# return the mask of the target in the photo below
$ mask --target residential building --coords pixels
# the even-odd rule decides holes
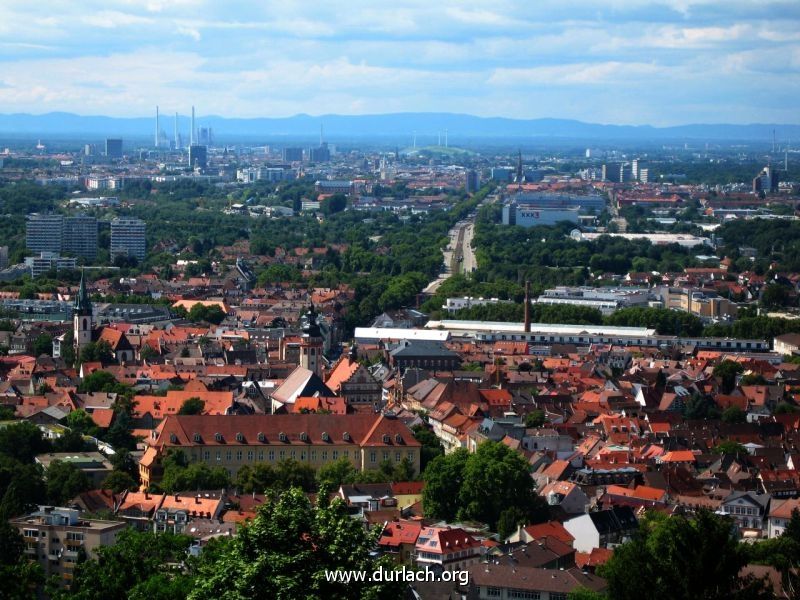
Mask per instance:
[[[168,415],[154,432],[150,447],[140,461],[140,477],[145,488],[160,477],[159,459],[168,449],[181,448],[189,463],[201,462],[208,465],[226,468],[231,476],[235,476],[240,467],[258,462],[272,464],[291,458],[316,468],[342,458],[349,460],[359,470],[377,469],[383,460],[398,463],[407,458],[413,463],[415,474],[420,469],[420,444],[402,421],[381,414],[364,413],[348,415],[320,414],[253,415]]]
[[[47,252],[40,252],[38,256],[25,257],[25,265],[30,268],[32,278],[38,277],[52,270],[76,269],[78,261],[74,258],[62,257],[59,253]]]
[[[378,541],[378,547],[383,553],[392,557],[397,565],[411,566],[417,540],[422,529],[422,523],[415,521],[398,520],[390,522],[386,524]]]
[[[59,254],[63,251],[63,238],[64,218],[62,214],[48,213],[33,213],[26,216],[26,248],[35,253],[44,252]]]
[[[767,537],[771,539],[782,535],[792,517],[792,513],[796,510],[800,511],[800,499],[789,499],[785,500],[773,500],[768,514],[767,527]]]
[[[194,495],[166,494],[153,515],[153,531],[157,533],[167,532],[177,534],[185,533],[187,526],[192,519],[204,519],[209,520],[218,518],[224,506],[224,501],[221,496],[211,497],[201,496],[200,494]]]
[[[95,217],[87,215],[77,215],[64,218],[63,231],[63,252],[72,254],[84,258],[89,261],[93,261],[96,257],[98,245],[98,224]]]
[[[439,527],[423,527],[416,542],[414,559],[417,567],[438,572],[443,571],[462,571],[471,565],[477,563],[481,557],[481,543],[461,528]]]
[[[589,513],[564,521],[564,527],[574,538],[574,548],[580,552],[589,552],[594,548],[612,547],[628,540],[638,527],[638,523],[632,509],[626,506],[615,506],[610,509]]]
[[[561,570],[505,565],[488,564],[469,567],[469,582],[470,592],[468,597],[480,600],[567,600],[570,593],[579,588],[583,588],[600,593],[607,589],[606,581],[598,576],[574,568]]]
[[[46,472],[54,461],[58,461],[70,464],[85,474],[93,487],[99,489],[106,478],[113,470],[113,466],[105,456],[105,455],[99,452],[61,452],[59,453],[49,453],[35,456],[35,463],[41,465]]]
[[[734,318],[738,311],[738,305],[727,298],[720,296],[715,292],[703,289],[662,287],[657,292],[664,308],[688,312],[706,320],[714,320]]]
[[[800,353],[800,334],[794,333],[788,333],[790,334],[785,334],[775,337],[773,341],[773,348],[776,353],[789,356]]]
[[[549,506],[559,506],[566,514],[581,514],[585,513],[589,504],[589,499],[585,492],[577,485],[571,482],[565,481],[557,481],[547,484],[537,492],[546,499]]]
[[[40,506],[36,511],[10,521],[11,525],[17,528],[24,538],[26,556],[39,562],[46,578],[55,576],[64,587],[69,587],[75,566],[83,553],[90,558],[97,558],[96,551],[101,547],[115,544],[118,534],[128,527],[123,521],[111,521],[81,518],[79,510],[64,507]]]
[[[308,151],[309,161],[313,163],[329,162],[331,158],[331,153],[327,143],[326,142],[322,142],[319,147],[311,148]]]
[[[760,534],[764,527],[764,521],[767,516],[771,497],[767,494],[758,494],[751,492],[733,491],[723,501],[720,507],[719,512],[732,517],[740,531],[747,530],[753,530]]]
[[[146,226],[144,221],[136,218],[116,218],[111,223],[111,229],[110,252],[112,259],[119,255],[133,257],[140,261],[145,260],[146,250],[146,245],[145,234]]]

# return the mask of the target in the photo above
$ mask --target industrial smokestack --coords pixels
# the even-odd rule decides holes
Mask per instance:
[[[525,280],[525,284],[524,325],[524,331],[528,334],[531,330],[530,311],[530,285],[529,280]]]
[[[160,135],[159,114],[159,108],[156,104],[156,111],[155,134],[155,148],[159,148]]]
[[[192,106],[191,113],[191,122],[190,141],[190,145],[194,145],[196,143],[195,116],[195,108],[196,107]]]

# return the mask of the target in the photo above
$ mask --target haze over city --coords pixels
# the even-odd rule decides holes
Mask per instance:
[[[800,91],[800,7],[796,2],[643,1],[577,2],[428,2],[405,0],[389,4],[358,1],[317,3],[291,2],[213,2],[205,0],[145,1],[29,2],[10,0],[0,5],[0,113],[65,111],[84,115],[147,116],[158,103],[166,112],[201,104],[203,113],[232,117],[282,117],[300,113],[345,115],[400,112],[448,112],[517,118],[570,118],[599,123],[669,125],[696,123],[798,123],[796,100]]]

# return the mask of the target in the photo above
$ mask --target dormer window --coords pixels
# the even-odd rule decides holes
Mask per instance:
[[[223,437],[221,433],[217,432],[216,434],[215,432],[215,438],[216,442],[220,443],[223,441]]]
[[[388,434],[384,434],[382,438],[384,444],[389,444],[390,442],[390,437]]]
[[[279,440],[282,442],[287,442],[288,440],[287,434],[283,432],[280,432],[279,435]]]
[[[194,433],[193,439],[195,443],[201,443],[202,439],[200,434],[196,432],[197,433]]]
[[[401,435],[398,433],[399,434],[395,434],[395,443],[397,444],[401,444],[403,443],[403,439]]]
[[[345,431],[343,434],[343,440],[347,442],[349,442],[351,441],[351,437],[349,433],[350,432]]]
[[[241,443],[244,442],[244,436],[241,432],[237,432],[236,435],[236,440]]]
[[[176,434],[172,433],[170,435],[170,443],[175,444],[177,444],[178,443],[178,439]]]
[[[266,437],[264,433],[262,432],[258,432],[257,437],[258,441],[261,443],[267,442],[266,441]]]
[[[304,442],[307,442],[308,440],[308,434],[305,432],[301,432],[300,435],[300,440]]]
[[[323,432],[322,435],[322,440],[325,442],[329,442],[330,440],[330,436],[327,432]]]

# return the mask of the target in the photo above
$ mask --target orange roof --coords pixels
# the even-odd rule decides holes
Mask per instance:
[[[347,406],[344,398],[338,397],[328,397],[302,396],[297,398],[293,404],[291,403],[286,405],[290,412],[294,413],[311,412],[319,413],[325,411],[334,414],[347,414]]]
[[[552,537],[572,547],[575,538],[564,527],[560,522],[554,521],[547,521],[549,522],[524,527],[525,532],[534,539],[540,539],[548,537]]]
[[[416,544],[420,532],[422,528],[421,523],[414,521],[395,521],[387,524],[382,533],[378,543],[382,546],[394,547],[398,547],[402,544]]]
[[[349,357],[345,356],[338,361],[329,375],[325,383],[332,392],[339,393],[342,384],[348,381],[355,373],[359,368],[360,364],[356,361],[352,361]]]
[[[218,306],[226,315],[230,309],[223,301],[201,300],[189,300],[183,299],[175,302],[172,306],[175,307],[182,307],[189,312],[193,306],[197,304],[207,307],[214,306]]]
[[[189,495],[183,496],[177,494],[175,495],[166,495],[160,507],[162,509],[184,510],[188,511],[190,516],[202,518],[211,518],[217,515],[222,505],[222,498],[207,498]]]
[[[576,552],[575,557],[575,562],[578,567],[582,569],[586,567],[596,567],[606,563],[613,555],[613,549],[605,548],[593,548],[590,553]]]
[[[91,417],[94,423],[99,427],[104,429],[110,427],[114,416],[114,410],[110,408],[97,408],[91,412]]]
[[[136,404],[134,410],[134,417],[141,418],[148,413],[155,419],[161,419],[171,414],[177,414],[184,402],[191,398],[198,398],[206,402],[202,414],[209,415],[221,415],[226,413],[233,403],[233,392],[229,391],[213,392],[197,390],[169,390],[166,396],[155,396],[141,395],[134,398]]]
[[[633,489],[617,485],[610,485],[605,488],[607,494],[656,502],[662,501],[665,495],[665,491],[660,489],[642,485],[637,486]]]
[[[695,462],[697,457],[690,451],[686,450],[684,451],[672,451],[668,452],[661,457],[661,462]]]

